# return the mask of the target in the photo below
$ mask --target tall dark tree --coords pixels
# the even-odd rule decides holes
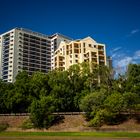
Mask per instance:
[[[129,91],[136,93],[140,95],[140,64],[129,64],[127,74],[127,86],[126,84],[127,88],[126,90]]]

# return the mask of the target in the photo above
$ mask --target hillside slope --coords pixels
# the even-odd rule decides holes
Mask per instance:
[[[28,116],[0,116],[0,123],[4,122],[9,124],[10,127],[6,130],[9,131],[50,131],[48,132],[55,131],[63,132],[66,131],[70,132],[79,131],[97,131],[94,128],[88,127],[88,123],[82,115],[65,115],[63,119],[58,123],[52,126],[48,129],[39,130],[35,129],[26,130],[22,130],[20,126],[21,126],[23,122],[29,118]],[[139,131],[140,133],[140,123],[139,123],[132,119],[129,120],[121,124],[117,125],[105,125],[103,126],[99,129],[97,130],[104,131]]]

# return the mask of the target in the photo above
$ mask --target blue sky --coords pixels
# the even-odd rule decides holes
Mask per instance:
[[[87,36],[91,36],[93,38],[98,42],[105,43],[106,45],[108,55],[112,56],[113,60],[113,65],[118,71],[124,69],[128,63],[140,63],[140,0],[0,0],[0,33],[7,31],[15,27],[21,27],[30,29],[39,32],[46,34],[52,34],[56,32],[59,32],[72,38],[77,39],[83,38]]]

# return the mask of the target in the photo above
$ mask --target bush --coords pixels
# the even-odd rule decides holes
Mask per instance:
[[[5,131],[9,126],[9,124],[4,122],[2,123],[0,123],[0,132]]]
[[[22,129],[30,129],[34,128],[34,126],[30,119],[28,119],[24,122],[23,123],[21,126]]]
[[[95,127],[97,128],[102,126],[104,123],[105,118],[106,114],[106,111],[104,110],[99,110],[96,114],[94,118],[90,121],[90,126]]]

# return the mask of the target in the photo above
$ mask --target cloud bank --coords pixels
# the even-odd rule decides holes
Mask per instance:
[[[111,51],[111,55],[113,62],[113,66],[116,72],[116,74],[124,74],[126,72],[128,65],[128,64],[133,63],[140,63],[140,50],[138,50],[131,55],[133,56],[129,56],[126,51],[121,48],[123,47],[118,47],[112,50]]]

